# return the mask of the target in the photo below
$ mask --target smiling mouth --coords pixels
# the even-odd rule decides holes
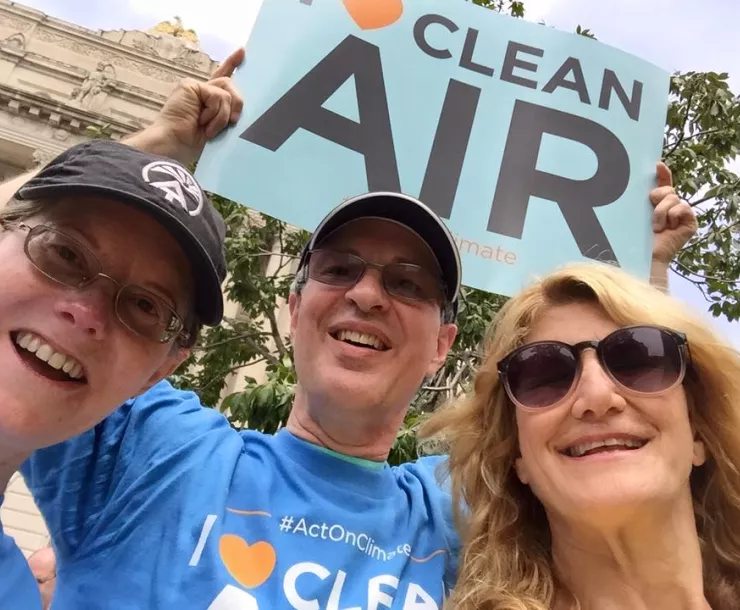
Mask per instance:
[[[562,454],[572,458],[580,458],[600,453],[604,453],[622,451],[635,451],[647,445],[648,439],[641,439],[637,438],[631,439],[619,438],[611,438],[602,440],[573,445],[561,451]]]
[[[336,340],[344,342],[357,347],[379,351],[385,351],[390,348],[378,337],[370,334],[347,330],[339,330],[330,334]]]
[[[69,355],[56,351],[39,336],[29,332],[21,331],[10,332],[12,343],[20,357],[34,372],[50,380],[58,382],[83,384],[87,382],[82,365]]]

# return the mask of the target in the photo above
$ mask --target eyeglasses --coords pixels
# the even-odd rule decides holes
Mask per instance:
[[[402,300],[419,301],[435,301],[441,304],[445,304],[444,288],[440,278],[423,267],[418,265],[405,263],[393,263],[385,265],[374,264],[350,253],[321,249],[311,250],[308,262],[308,277],[322,283],[335,286],[350,287],[359,282],[368,268],[378,269],[381,273],[382,285],[389,294]]]
[[[617,385],[634,394],[641,395],[656,395],[669,391],[683,381],[690,358],[687,339],[684,334],[661,327],[644,325],[618,329],[600,341],[586,341],[571,345],[556,341],[545,341],[528,344],[515,350],[498,363],[499,374],[505,391],[514,404],[525,409],[543,409],[555,405],[570,395],[577,385],[582,371],[581,352],[593,348],[603,369]]]
[[[32,227],[17,223],[16,227],[28,231],[24,246],[25,253],[32,265],[46,277],[60,284],[81,290],[92,284],[100,277],[110,280],[119,287],[114,300],[114,308],[116,316],[129,331],[143,338],[159,343],[168,343],[179,336],[185,342],[188,338],[188,333],[184,331],[184,323],[172,307],[155,294],[143,288],[133,285],[122,285],[112,277],[103,273],[99,261],[89,249],[77,240],[53,228],[42,225]]]

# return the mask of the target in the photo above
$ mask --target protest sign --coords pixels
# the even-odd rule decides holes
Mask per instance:
[[[198,165],[197,176],[206,189],[310,231],[330,209],[348,197],[374,190],[400,191],[419,198],[447,221],[462,254],[464,284],[507,295],[517,292],[523,283],[566,262],[592,259],[613,262],[647,279],[652,239],[649,193],[655,181],[655,164],[660,158],[670,75],[639,58],[584,37],[501,15],[460,0],[265,0],[246,46],[247,59],[234,78],[247,103],[239,123],[208,145]]]

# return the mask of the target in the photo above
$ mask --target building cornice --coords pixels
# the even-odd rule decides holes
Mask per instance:
[[[158,57],[154,51],[150,53],[125,44],[113,41],[103,36],[103,32],[90,30],[49,16],[39,11],[4,0],[0,0],[0,24],[27,37],[33,36],[42,41],[52,43],[88,55],[92,55],[101,60],[117,60],[112,64],[167,82],[176,82],[186,77],[207,80],[216,63],[211,60],[210,70],[202,70],[170,60]]]
[[[106,128],[113,137],[118,138],[136,131],[136,127],[109,117],[105,117],[100,114],[50,100],[42,96],[0,84],[0,109],[14,115],[23,116],[35,121],[47,124],[57,129],[62,129],[71,133],[84,134],[91,127],[97,129],[102,129]]]

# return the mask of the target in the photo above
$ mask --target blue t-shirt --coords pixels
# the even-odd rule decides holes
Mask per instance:
[[[441,458],[425,458],[413,464],[374,470],[343,460],[284,431],[272,436],[250,431],[236,432],[219,412],[202,407],[196,394],[175,390],[164,381],[139,398],[130,401],[94,429],[68,442],[36,452],[22,470],[51,531],[57,554],[57,579],[53,610],[112,609],[266,610],[295,608],[300,610],[439,609],[456,573],[458,542],[451,519],[451,498],[439,483]]]
[[[0,610],[41,610],[41,600],[39,588],[24,556],[11,537],[5,534],[0,522]],[[0,495],[0,505],[4,499]]]

